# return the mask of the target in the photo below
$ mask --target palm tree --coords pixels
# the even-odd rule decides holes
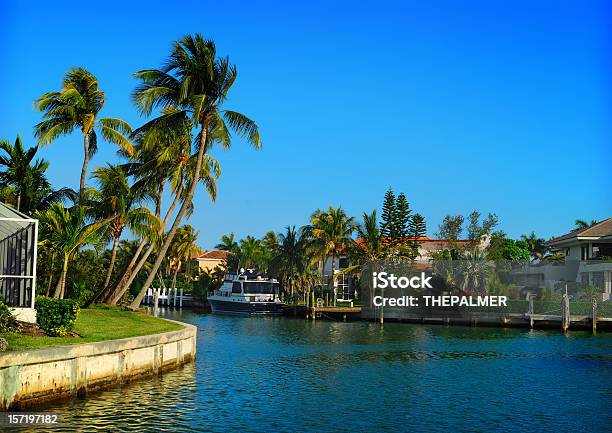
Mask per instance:
[[[284,285],[288,285],[291,297],[293,298],[296,280],[303,276],[302,283],[308,284],[307,278],[311,275],[304,272],[307,270],[309,262],[306,249],[307,245],[307,237],[305,228],[296,230],[295,226],[286,226],[286,233],[282,233],[277,236],[277,243],[276,254],[272,260],[272,267],[279,275]]]
[[[45,212],[36,212],[35,216],[39,221],[42,235],[41,237],[47,245],[63,259],[63,263],[60,278],[54,294],[56,298],[64,298],[66,277],[70,258],[83,246],[89,244],[94,243],[100,235],[100,230],[109,221],[105,220],[99,222],[87,225],[85,221],[86,216],[84,208],[80,206],[75,206],[71,208],[65,208],[62,203],[57,202],[52,204]]]
[[[177,122],[183,122],[190,117],[193,127],[199,129],[195,142],[196,150],[195,168],[185,198],[162,245],[157,258],[140,292],[131,304],[131,308],[138,308],[145,293],[160,266],[185,213],[192,202],[200,176],[205,152],[209,150],[214,143],[219,143],[225,148],[229,148],[231,143],[230,129],[242,136],[256,148],[260,148],[261,142],[257,125],[241,113],[221,109],[237,76],[236,66],[231,65],[228,58],[218,58],[214,42],[204,39],[199,33],[194,36],[187,36],[175,43],[169,58],[162,70],[142,70],[135,75],[143,81],[134,94],[134,100],[143,114],[150,115],[154,108],[175,107],[178,111],[168,114],[164,114],[148,123],[145,128],[154,131]]]
[[[107,167],[95,169],[92,177],[97,180],[100,190],[91,189],[85,202],[96,220],[109,220],[107,231],[113,242],[110,260],[103,285],[92,298],[89,303],[96,301],[106,292],[113,272],[120,238],[126,228],[133,233],[144,237],[152,230],[156,230],[159,225],[158,220],[149,209],[143,206],[138,206],[139,202],[144,199],[144,195],[129,185],[127,177],[123,167],[108,164]]]
[[[169,219],[179,202],[185,198],[185,192],[188,188],[196,162],[195,156],[191,155],[192,126],[191,120],[187,119],[183,122],[178,122],[160,131],[149,130],[140,128],[134,132],[135,151],[129,163],[125,165],[127,171],[136,178],[134,188],[141,190],[152,196],[155,202],[155,216],[161,220],[162,197],[167,183],[174,198],[164,217],[157,233],[153,236],[143,237],[133,257],[121,278],[112,292],[112,303],[116,303],[122,297],[145,264],[155,248],[159,248],[160,238]],[[205,186],[212,200],[216,200],[216,181],[220,175],[220,169],[216,159],[208,155],[204,155],[201,169],[200,180]],[[166,108],[163,113],[168,114],[176,112],[174,108]],[[149,246],[142,256],[140,256],[147,242]],[[187,215],[191,214],[192,206],[187,207]]]
[[[239,247],[239,262],[240,266],[249,269],[258,268],[259,261],[261,252],[261,242],[257,239],[249,235],[244,239],[240,240]]]
[[[586,220],[578,219],[576,220],[575,221],[575,226],[574,231],[581,230],[583,230],[597,224],[598,220],[592,220],[589,224]]]
[[[17,210],[29,214],[37,210],[45,210],[52,202],[67,199],[75,199],[76,194],[70,188],[63,188],[56,191],[52,189],[51,185],[46,176],[46,171],[50,163],[42,159],[33,160],[38,150],[37,146],[25,150],[21,139],[18,135],[13,146],[6,140],[0,140],[0,150],[6,154],[0,156],[0,167],[5,167],[5,170],[0,171],[0,194],[2,201],[14,205]]]
[[[128,153],[132,152],[132,145],[127,137],[132,132],[130,126],[125,122],[116,118],[97,118],[105,103],[104,93],[99,88],[97,79],[92,73],[81,67],[70,69],[65,75],[61,91],[44,93],[35,103],[35,107],[43,113],[43,121],[35,125],[35,135],[38,139],[38,145],[48,145],[61,136],[70,134],[78,128],[83,136],[84,158],[81,172],[79,196],[83,200],[85,188],[85,182],[89,160],[97,152],[97,137],[96,128],[106,141],[118,145]]]
[[[171,248],[174,267],[174,272],[172,282],[172,288],[176,287],[177,274],[181,267],[183,260],[186,264],[188,269],[193,253],[199,251],[199,248],[196,243],[199,235],[199,230],[195,230],[191,225],[186,224],[178,229]],[[187,268],[185,272],[189,272]]]
[[[531,256],[532,260],[538,259],[542,259],[547,251],[544,239],[538,238],[535,233],[536,232],[531,232],[530,236],[521,235],[521,239],[517,243],[529,251]]]
[[[456,267],[455,283],[465,292],[475,292],[486,293],[487,288],[486,284],[487,280],[494,268],[493,263],[487,260],[485,253],[476,248],[475,250],[467,251],[459,262]]]
[[[328,280],[329,291],[333,289],[335,262],[337,257],[351,245],[351,235],[354,230],[355,226],[354,218],[348,217],[344,211],[340,208],[329,207],[327,211],[316,210],[311,217],[311,224],[306,230],[312,240],[310,244],[316,256],[323,259],[324,268],[326,257],[331,256],[332,261],[331,266],[331,274]],[[333,293],[334,301],[334,306],[336,301],[336,294],[334,289]]]
[[[228,255],[226,261],[226,269],[229,271],[233,271],[239,269],[239,247],[238,243],[235,239],[235,236],[233,232],[229,234],[224,234],[220,240],[221,242],[215,246],[215,248],[223,251],[227,251]]]

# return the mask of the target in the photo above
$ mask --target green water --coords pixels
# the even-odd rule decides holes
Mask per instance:
[[[198,327],[197,362],[161,376],[91,394],[84,400],[76,399],[55,404],[45,409],[59,411],[67,423],[60,431],[157,431],[180,432],[201,431],[308,432],[331,431],[353,432],[420,431],[589,431],[612,431],[612,333],[594,337],[585,332],[572,332],[567,337],[556,331],[430,326],[387,323],[382,331],[376,324],[361,322],[348,323],[280,318],[247,318],[168,312],[166,316],[194,324]]]

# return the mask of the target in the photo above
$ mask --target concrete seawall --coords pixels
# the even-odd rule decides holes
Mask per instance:
[[[172,369],[195,359],[197,329],[192,325],[181,323],[185,329],[163,333],[123,339],[31,350],[0,353],[0,409],[5,410],[30,407],[44,401],[85,394],[89,391],[126,382],[141,376],[148,376]]]

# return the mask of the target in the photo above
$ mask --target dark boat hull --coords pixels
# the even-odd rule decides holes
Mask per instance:
[[[284,304],[272,302],[239,302],[225,301],[209,298],[209,302],[213,313],[249,315],[279,315],[283,314]]]

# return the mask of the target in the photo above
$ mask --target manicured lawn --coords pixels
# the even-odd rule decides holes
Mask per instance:
[[[6,339],[9,345],[9,350],[29,349],[82,343],[124,338],[166,332],[181,329],[181,325],[169,322],[144,313],[127,311],[117,307],[96,306],[80,310],[76,323],[74,331],[82,337],[50,337],[46,336],[36,337],[11,333],[4,333],[0,336]]]

